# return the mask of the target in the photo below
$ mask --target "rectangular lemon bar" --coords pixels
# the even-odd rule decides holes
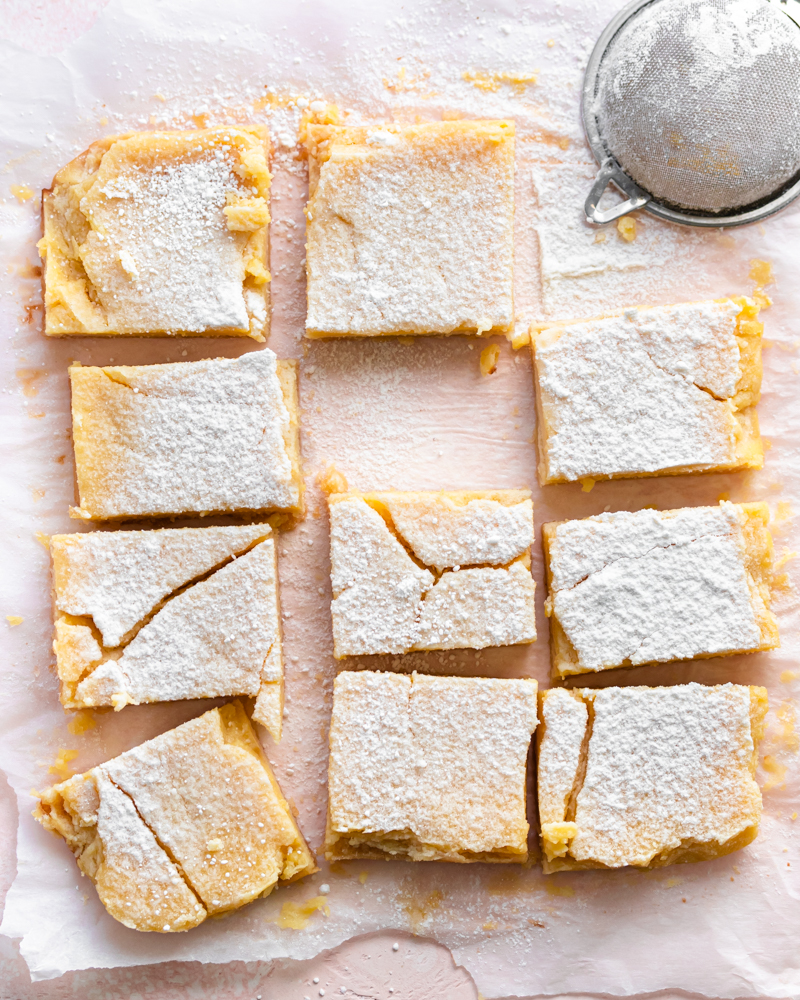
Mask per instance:
[[[247,336],[262,342],[268,332],[268,241],[270,173],[270,141],[263,126],[131,133],[100,139],[56,174],[52,188],[42,194],[44,236],[38,246],[44,265],[45,334],[52,335],[88,334],[149,336],[160,335]]]
[[[544,524],[543,536],[549,593],[545,607],[551,623],[551,659],[554,677],[650,663],[702,658],[771,649],[779,645],[777,622],[770,608],[770,586],[773,546],[767,526],[770,511],[765,503],[734,504],[723,500],[720,506],[607,513],[585,519]]]
[[[539,430],[539,478],[542,485],[586,479],[602,479],[741,470],[763,466],[763,452],[756,413],[761,383],[761,324],[757,319],[758,307],[751,299],[737,298],[649,308],[629,309],[619,315],[559,325],[540,330],[532,339]]]
[[[530,546],[533,541],[533,508],[529,490],[502,490],[498,491],[341,493],[330,495],[332,612],[335,657],[454,648],[476,648],[534,642],[535,638],[534,585],[530,570]]]
[[[54,645],[63,706],[69,709],[110,706],[118,710],[129,704],[229,696],[257,697],[253,718],[265,726],[274,738],[280,740],[283,704],[283,670],[275,541],[268,523],[238,526],[82,533],[52,536],[50,542],[54,576],[55,637]]]
[[[368,126],[308,125],[305,143],[309,161],[310,194],[307,209],[307,337],[504,332],[510,328],[514,318],[512,292],[514,200],[514,122],[505,121],[450,121],[410,125],[389,124]]]
[[[62,837],[76,856],[80,870],[94,882],[101,901],[113,918],[136,931],[186,931],[217,914],[236,909],[282,885],[317,871],[316,864],[239,701],[215,709],[43,792],[34,815],[43,826]]]
[[[659,688],[551,689],[541,694],[537,776],[544,872],[549,873],[567,869],[635,867],[648,868],[712,859],[744,847],[756,837],[761,814],[761,794],[755,778],[757,744],[763,735],[768,695],[764,688],[728,684],[712,687],[690,684]]]
[[[70,510],[72,516],[92,520],[156,517],[160,516],[278,510],[298,512],[302,498],[302,477],[300,472],[296,361],[281,361],[267,348],[237,358],[139,366],[97,367],[71,366],[72,414],[79,507]]]
[[[537,725],[535,680],[440,677],[359,671],[342,673],[336,678],[330,734],[329,799],[325,847],[327,859],[366,858],[463,862],[522,862],[527,861],[526,766],[531,736]]]

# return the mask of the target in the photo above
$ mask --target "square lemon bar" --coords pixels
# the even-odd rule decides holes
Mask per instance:
[[[263,342],[268,331],[268,308],[269,140],[266,130],[256,126],[191,131],[130,133],[101,139],[57,173],[51,189],[43,193],[43,236],[38,247],[44,262],[45,333],[49,335],[87,334],[148,336],[159,335],[248,336]]]
[[[306,139],[309,164],[310,195],[307,210],[307,337],[505,332],[513,323],[514,124],[508,121],[451,121],[412,125],[336,126],[308,125]]]
[[[297,512],[301,507],[302,489],[299,456],[296,361],[281,361],[267,348],[237,358],[139,366],[99,367],[71,366],[73,435],[80,506],[70,510],[72,516],[92,520],[156,517],[160,516],[276,510]]]
[[[76,856],[79,869],[91,878],[108,913],[125,926],[140,931],[174,932],[192,929],[208,917],[239,908],[276,887],[317,871],[315,863],[240,703],[235,702],[210,711],[111,760],[44,791],[34,815],[43,826],[62,837]]]
[[[283,670],[275,541],[268,523],[239,526],[83,533],[51,536],[50,545],[54,570],[55,648],[62,703],[68,709],[111,706],[118,710],[129,704],[229,696],[257,697],[254,718],[280,740],[283,703]]]
[[[549,593],[545,608],[551,622],[551,660],[555,677],[649,663],[712,657],[771,649],[779,645],[777,622],[770,609],[770,586],[773,546],[767,526],[769,511],[765,503],[734,504],[723,500],[717,507],[682,508],[675,510],[607,513],[585,519],[544,524],[543,535]]]
[[[365,671],[340,673],[335,682],[330,737],[328,816],[325,849],[328,860],[355,858],[453,861],[523,862],[527,860],[526,767],[531,736],[537,725],[535,680],[413,676]]]
[[[755,407],[760,395],[762,325],[757,319],[758,307],[751,299],[741,298],[636,309],[605,318],[548,326],[532,338],[539,432],[539,478],[542,485],[580,480],[729,471],[762,467],[763,453]]]
[[[761,794],[755,779],[757,742],[762,738],[767,707],[766,689],[729,684],[707,687],[692,683],[673,687],[639,687],[586,690],[551,689],[541,694],[537,779],[544,872],[549,873],[567,869],[635,867],[647,868],[712,859],[742,848],[756,837],[761,814]]]
[[[535,641],[534,584],[530,569],[530,546],[533,541],[533,507],[528,490],[502,490],[498,491],[337,493],[330,496],[332,612],[335,657],[454,648],[480,648],[531,642]]]

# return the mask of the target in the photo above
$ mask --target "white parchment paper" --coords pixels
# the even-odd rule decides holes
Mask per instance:
[[[491,10],[469,3],[331,2],[115,0],[77,43],[59,55],[39,55],[7,42],[0,47],[0,313],[3,549],[0,573],[0,633],[3,639],[0,762],[19,801],[18,875],[7,898],[2,933],[17,940],[34,979],[53,978],[69,970],[183,960],[213,962],[311,956],[354,935],[381,929],[410,930],[448,945],[487,997],[578,992],[632,994],[675,988],[715,997],[796,997],[800,991],[797,737],[793,711],[800,684],[798,602],[792,579],[794,508],[800,494],[800,206],[755,227],[723,233],[677,230],[643,215],[630,245],[609,226],[602,241],[581,222],[581,203],[593,168],[579,128],[578,97],[582,68],[596,36],[620,3],[497,3]],[[742,852],[713,862],[652,872],[580,872],[544,877],[536,867],[344,863],[184,935],[138,934],[110,919],[64,845],[31,820],[32,790],[59,780],[48,770],[60,749],[78,750],[72,769],[83,770],[205,710],[207,703],[130,707],[117,714],[96,714],[94,728],[75,736],[59,704],[52,662],[49,555],[36,536],[81,529],[66,513],[73,496],[67,363],[147,363],[234,355],[259,348],[249,341],[44,339],[35,244],[39,234],[38,196],[60,166],[102,134],[149,127],[190,127],[233,121],[266,121],[277,145],[272,225],[273,329],[269,344],[280,356],[300,358],[304,461],[309,489],[309,514],[279,545],[287,659],[287,714],[284,741],[265,746],[311,844],[319,847],[324,832],[327,720],[336,665],[331,654],[326,516],[314,476],[331,461],[357,489],[533,487],[537,522],[626,509],[765,499],[772,505],[777,555],[786,561],[776,599],[783,645],[773,653],[608,673],[592,683],[766,683],[772,706],[763,773],[765,816],[759,840]],[[295,149],[298,111],[286,98],[335,100],[355,120],[513,117],[517,124],[516,299],[520,325],[541,317],[590,315],[602,309],[751,292],[750,260],[772,263],[761,424],[770,446],[763,472],[676,478],[538,488],[535,475],[535,419],[529,355],[503,344],[497,374],[479,375],[480,343],[468,338],[307,343],[302,340],[305,168]],[[541,549],[535,546],[539,640],[533,647],[488,651],[479,662],[469,651],[364,659],[343,665],[549,678]],[[314,914],[303,931],[277,925],[283,903],[314,897],[326,881],[331,914]]]

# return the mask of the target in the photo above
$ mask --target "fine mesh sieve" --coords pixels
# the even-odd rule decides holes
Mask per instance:
[[[788,0],[635,0],[608,25],[589,59],[583,91],[583,122],[591,146],[601,168],[585,205],[588,221],[606,223],[638,208],[678,223],[703,226],[732,226],[754,221],[781,209],[800,193],[800,1]],[[599,197],[612,181],[629,199],[608,211],[598,210]]]

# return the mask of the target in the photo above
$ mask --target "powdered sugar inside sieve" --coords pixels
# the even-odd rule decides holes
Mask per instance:
[[[652,0],[635,7],[596,56],[592,92],[584,94],[584,117],[591,142],[594,129],[607,157],[611,157],[647,196],[680,210],[720,217],[771,200],[800,176],[800,27],[779,7],[764,0]]]

